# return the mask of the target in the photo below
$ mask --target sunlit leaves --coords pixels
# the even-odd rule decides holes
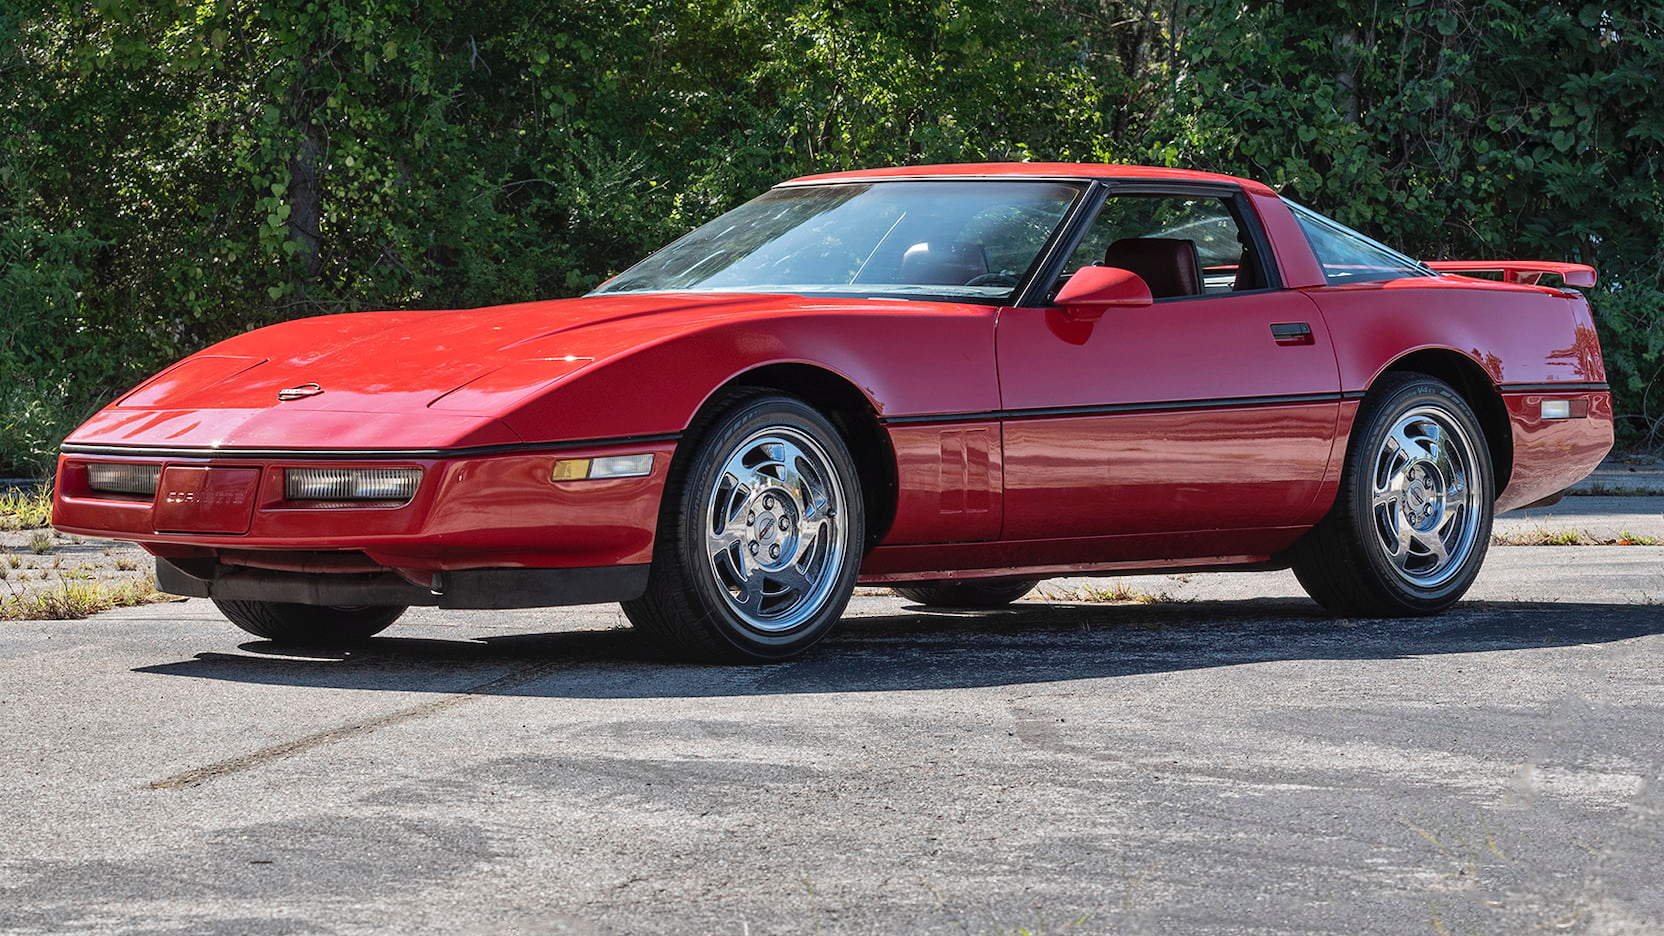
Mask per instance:
[[[1624,410],[1639,428],[1664,411],[1664,282],[1664,110],[1656,83],[1664,68],[1664,29],[1655,4],[1499,0],[1335,3],[922,0],[475,0],[186,0],[175,2],[9,0],[0,15],[0,366],[50,389],[54,405],[80,412],[170,359],[235,331],[284,317],[364,308],[463,306],[579,293],[681,232],[790,175],[852,166],[990,159],[1082,159],[1190,166],[1258,177],[1422,256],[1531,256],[1594,261],[1601,268],[1600,319]]]
[[[1434,0],[1394,4],[1343,0],[1333,4],[1199,3],[1188,29],[1186,104],[1195,115],[1173,124],[1183,163],[1256,176],[1424,258],[1519,257],[1591,262],[1600,268],[1602,287],[1594,297],[1626,431],[1655,443],[1664,428],[1664,202],[1664,102],[1656,87],[1664,68],[1664,21],[1656,5]]]

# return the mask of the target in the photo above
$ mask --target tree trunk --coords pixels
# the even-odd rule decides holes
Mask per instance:
[[[290,200],[289,231],[297,246],[297,259],[304,274],[305,283],[296,283],[297,287],[316,282],[321,272],[322,262],[320,251],[321,192],[319,161],[321,146],[308,130],[303,128],[296,153],[289,163],[290,181],[288,189]]]

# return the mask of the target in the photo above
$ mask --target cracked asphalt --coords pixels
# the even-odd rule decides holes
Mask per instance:
[[[503,613],[418,610],[359,653],[284,653],[233,628],[204,600],[124,609],[77,621],[0,625],[0,933],[286,934],[451,933],[603,934],[1514,933],[1664,933],[1664,688],[1664,546],[1496,547],[1470,599],[1439,618],[1341,621],[1322,616],[1285,572],[1125,578],[1123,584],[1165,600],[1113,605],[1031,598],[996,613],[938,613],[865,589],[834,636],[803,660],[767,667],[696,667],[666,663],[637,641],[614,606]],[[1042,596],[1104,582],[1055,582]]]

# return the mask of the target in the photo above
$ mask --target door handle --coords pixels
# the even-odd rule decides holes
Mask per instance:
[[[1315,342],[1311,327],[1308,323],[1278,323],[1270,325],[1270,329],[1276,344],[1285,346],[1308,345],[1313,345]]]

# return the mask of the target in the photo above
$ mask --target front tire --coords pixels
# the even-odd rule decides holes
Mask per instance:
[[[1477,575],[1489,546],[1495,499],[1492,466],[1483,431],[1467,402],[1449,385],[1428,375],[1402,373],[1385,376],[1364,400],[1349,449],[1337,499],[1327,516],[1292,547],[1292,569],[1309,595],[1334,614],[1391,617],[1442,612],[1463,596]]]
[[[403,606],[320,606],[252,600],[232,600],[214,599],[214,603],[233,624],[249,633],[278,643],[323,647],[344,647],[362,643],[394,623],[408,609]]]
[[[752,662],[784,659],[799,654],[821,639],[840,617],[853,590],[864,541],[862,499],[857,471],[842,437],[826,418],[801,400],[773,393],[737,397],[698,437],[691,457],[676,464],[666,489],[648,587],[642,598],[622,603],[626,615],[636,628],[683,659],[711,662]]]

